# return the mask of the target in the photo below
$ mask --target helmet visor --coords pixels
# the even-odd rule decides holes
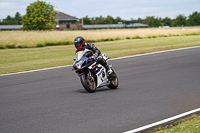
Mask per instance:
[[[75,47],[78,48],[82,45],[81,44],[80,42],[76,43],[75,42]]]

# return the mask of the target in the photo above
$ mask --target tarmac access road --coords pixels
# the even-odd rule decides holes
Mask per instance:
[[[140,56],[136,56],[122,59],[110,60],[108,64],[112,64],[114,69],[118,75],[120,83],[119,88],[115,90],[111,90],[106,87],[99,88],[96,92],[91,94],[86,92],[81,85],[79,77],[76,75],[71,66],[48,70],[0,76],[0,133],[120,133],[134,129],[180,114],[200,107],[200,48],[187,49],[153,54]]]

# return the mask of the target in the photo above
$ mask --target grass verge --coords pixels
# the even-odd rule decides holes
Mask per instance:
[[[158,131],[157,133],[200,133],[200,116],[196,116],[194,115],[195,118],[194,118],[190,120],[188,120],[172,128]]]
[[[0,74],[5,74],[19,72],[46,68],[60,66],[69,65],[73,64],[73,60],[72,60],[75,56],[75,49],[73,45],[68,45],[64,46],[58,46],[46,47],[34,48],[28,49],[30,48],[16,49],[0,49]],[[200,36],[199,35],[195,36],[180,36],[165,38],[165,37],[149,39],[130,39],[114,41],[104,42],[94,43],[100,49],[102,53],[106,53],[111,58],[133,55],[152,52],[164,50],[174,49],[187,47],[200,46]]]
[[[1,31],[0,34],[0,49],[6,49],[27,48],[32,48],[49,46],[68,45],[72,45],[73,43],[74,38],[78,36],[83,36],[86,40],[86,42],[101,42],[112,41],[130,39],[146,39],[163,37],[182,36],[187,36],[200,35],[200,28],[198,25],[197,27],[172,28],[166,29],[160,28],[156,28],[134,29],[109,29],[95,30],[73,31],[23,31]]]
[[[200,133],[200,112],[198,113],[196,113],[183,118],[170,123],[166,124],[143,131],[139,132],[142,133]]]

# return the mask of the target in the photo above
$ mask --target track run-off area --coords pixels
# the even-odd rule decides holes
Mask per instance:
[[[91,94],[86,92],[80,82],[79,78],[72,69],[72,66],[68,66],[45,69],[11,74],[0,75],[0,132],[5,133],[56,133],[112,133],[133,132],[140,128],[159,122],[185,114],[187,112],[199,111],[200,105],[200,51],[200,47],[193,47],[187,48],[157,52],[146,54],[132,56],[113,59],[108,62],[112,65],[119,78],[119,87],[115,90],[111,90],[106,87],[99,88],[95,93]]]

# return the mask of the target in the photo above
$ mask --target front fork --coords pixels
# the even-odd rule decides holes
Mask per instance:
[[[87,74],[87,76],[90,81],[90,82],[94,82],[92,78],[92,76],[90,70]]]

